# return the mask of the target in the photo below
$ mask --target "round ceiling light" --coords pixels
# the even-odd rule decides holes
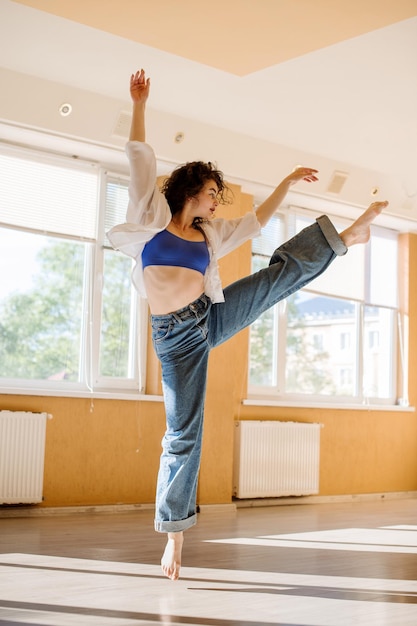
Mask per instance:
[[[65,117],[71,114],[72,110],[72,108],[71,104],[67,103],[63,103],[59,108],[59,112],[61,115],[61,116]]]

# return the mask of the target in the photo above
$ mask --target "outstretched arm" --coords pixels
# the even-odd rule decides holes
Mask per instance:
[[[302,180],[309,182],[314,182],[318,180],[316,176],[317,170],[311,168],[301,167],[295,170],[286,177],[283,180],[266,200],[260,205],[256,211],[257,219],[263,228],[279,207],[287,194],[291,186]]]
[[[132,141],[136,141],[145,142],[145,112],[146,102],[149,95],[150,87],[150,79],[145,79],[145,71],[142,69],[131,76],[130,83],[130,92],[133,104],[132,120],[131,124],[129,140]]]

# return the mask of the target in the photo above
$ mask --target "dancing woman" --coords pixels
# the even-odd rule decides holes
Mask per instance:
[[[150,307],[153,345],[161,364],[167,430],[163,438],[156,497],[155,530],[167,534],[167,542],[161,562],[163,573],[173,581],[179,578],[184,531],[196,523],[196,493],[200,462],[208,359],[211,349],[225,341],[258,318],[262,313],[321,274],[338,255],[344,255],[351,245],[367,242],[370,236],[370,224],[388,203],[375,201],[348,229],[338,234],[327,216],[319,217],[316,222],[276,249],[271,258],[269,266],[222,289],[217,261],[249,239],[257,236],[281,204],[291,186],[302,180],[312,183],[317,180],[317,170],[303,166],[289,174],[260,206],[242,217],[228,220],[215,217],[216,206],[227,201],[228,190],[221,172],[210,163],[191,162],[175,169],[160,191],[156,184],[156,162],[153,150],[145,141],[145,109],[150,89],[150,80],[141,69],[131,76],[130,84],[133,112],[130,135],[126,150],[130,165],[129,200],[126,223],[114,227],[108,235],[113,246],[137,260],[131,278],[139,293],[147,298]]]

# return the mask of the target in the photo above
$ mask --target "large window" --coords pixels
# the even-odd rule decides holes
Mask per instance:
[[[96,165],[9,149],[0,155],[0,388],[5,389],[42,389],[77,392],[140,390],[138,348],[139,314],[138,299],[131,285],[132,260],[111,248],[104,234],[115,223],[124,221],[127,204],[127,183],[125,179],[112,176]]]
[[[397,265],[397,237],[395,232],[374,226],[370,243],[351,247],[346,256],[337,258],[324,274],[266,313],[250,327],[249,393],[253,395],[286,400],[395,404],[399,401],[397,390],[397,368],[398,338]],[[284,214],[277,214],[253,244],[253,271],[266,266],[273,251],[279,244],[313,222],[316,217],[305,211],[293,208]],[[339,218],[331,219],[339,232],[347,227],[347,223]]]

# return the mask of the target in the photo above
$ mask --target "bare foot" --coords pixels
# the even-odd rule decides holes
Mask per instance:
[[[381,212],[388,205],[388,201],[381,202],[373,202],[364,213],[349,227],[340,234],[340,237],[347,247],[349,247],[354,244],[365,243],[370,239],[370,225],[373,221]]]
[[[161,560],[161,565],[164,575],[173,580],[177,580],[179,577],[181,562],[181,558],[183,542],[183,532],[178,532],[174,533],[168,533],[168,538],[164,553]]]

